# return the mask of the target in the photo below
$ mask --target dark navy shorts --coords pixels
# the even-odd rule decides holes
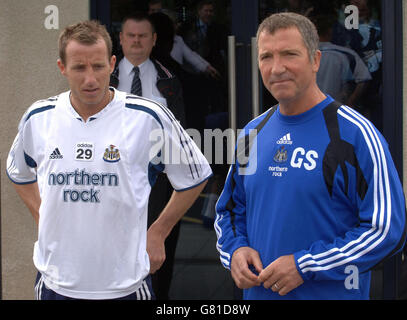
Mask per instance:
[[[40,272],[38,272],[35,284],[35,294],[36,300],[79,300],[74,298],[64,296],[59,294],[48,288],[45,284],[42,276]],[[155,296],[152,288],[151,275],[148,275],[143,281],[141,287],[131,294],[123,297],[117,298],[111,300],[155,300]]]

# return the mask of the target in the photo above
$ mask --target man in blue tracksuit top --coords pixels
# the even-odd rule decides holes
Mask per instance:
[[[217,204],[215,227],[218,239],[217,246],[222,264],[230,270],[236,285],[244,290],[244,299],[369,299],[370,270],[384,259],[400,250],[405,243],[405,202],[401,184],[385,139],[371,123],[352,109],[335,101],[319,90],[316,80],[321,54],[318,48],[318,36],[314,26],[307,18],[293,13],[281,13],[270,16],[260,25],[257,35],[259,68],[265,86],[278,101],[279,105],[269,110],[249,123],[238,140],[235,164],[231,166],[223,192]],[[248,157],[245,162],[242,153]],[[238,148],[243,142],[244,148]]]

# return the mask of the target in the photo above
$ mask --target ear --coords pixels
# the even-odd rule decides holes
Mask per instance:
[[[157,34],[155,31],[153,34],[153,46],[155,46],[157,38]]]
[[[313,66],[312,68],[315,73],[317,73],[319,69],[320,65],[321,58],[322,54],[320,50],[317,50],[314,57]]]
[[[122,45],[122,40],[123,34],[121,31],[119,34],[120,45]]]
[[[60,60],[62,59],[58,59],[57,62],[57,64],[60,70],[61,74],[65,76],[66,74],[66,68],[62,61]]]
[[[114,71],[116,62],[116,56],[114,55],[113,54],[110,60],[110,73],[112,73]]]

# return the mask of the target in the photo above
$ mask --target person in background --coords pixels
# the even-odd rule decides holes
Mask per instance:
[[[383,52],[381,24],[379,18],[378,1],[370,0],[351,0],[346,2],[340,12],[343,13],[345,5],[353,5],[358,8],[359,16],[359,23],[357,28],[348,29],[344,24],[345,17],[342,15],[340,21],[333,30],[332,43],[350,48],[356,52],[362,59],[366,65],[371,75],[372,79],[368,82],[363,95],[359,102],[365,116],[374,123],[381,132],[383,125],[383,113],[385,110],[382,100],[382,72]]]
[[[190,82],[193,87],[186,91],[187,111],[187,116],[192,124],[192,126],[202,132],[204,129],[225,131],[228,127],[228,108],[226,55],[227,51],[226,47],[227,43],[227,30],[222,24],[215,22],[215,6],[214,1],[206,0],[198,2],[196,9],[196,17],[182,25],[179,32],[187,46],[197,53],[208,62],[215,70],[208,70],[211,77],[198,76]],[[211,162],[214,173],[214,177],[208,183],[208,193],[203,207],[202,214],[204,225],[212,225],[215,213],[214,206],[217,199],[223,186],[223,182],[227,174],[227,166],[223,164],[216,164],[214,156]],[[226,150],[226,143],[224,147]]]
[[[162,1],[160,0],[149,0],[148,5],[148,13],[149,15],[154,13],[162,11],[163,7],[162,5]]]
[[[119,36],[123,55],[118,57],[118,62],[114,71],[111,77],[111,84],[120,90],[133,93],[158,102],[168,107],[174,114],[181,124],[185,124],[185,116],[182,93],[182,88],[178,79],[159,61],[154,59],[150,59],[150,55],[157,40],[157,36],[148,15],[138,12],[124,18],[122,24],[122,30]],[[134,81],[139,78],[139,84],[136,88]],[[133,91],[137,88],[138,92]]]
[[[214,21],[215,7],[213,1],[206,0],[198,2],[197,9],[197,15],[190,21],[183,23],[179,30],[179,34],[185,43],[189,48],[197,53],[211,65],[214,69],[209,70],[211,77],[198,75],[192,79],[194,83],[195,90],[188,90],[187,95],[188,101],[195,101],[195,106],[193,111],[187,111],[193,127],[202,132],[205,127],[205,118],[212,113],[227,112],[227,86],[226,63],[226,55],[227,33],[224,27]]]
[[[213,1],[207,0],[199,2],[197,6],[197,14],[196,18],[182,25],[179,29],[179,33],[188,47],[192,50],[196,52],[213,66],[222,76],[225,70],[226,48],[226,31],[223,26],[213,21],[214,20],[215,8]]]
[[[175,60],[188,72],[198,73],[202,73],[206,75],[215,79],[220,79],[220,73],[207,61],[203,58],[196,52],[190,49],[185,43],[182,37],[176,34],[179,27],[179,23],[177,21],[177,17],[175,12],[166,9],[162,9],[161,12],[169,16],[173,22],[175,30],[173,45],[171,52],[171,57]]]
[[[372,78],[368,69],[363,61],[356,52],[349,48],[330,43],[332,36],[332,24],[335,20],[334,16],[326,15],[319,15],[312,18],[317,28],[320,42],[319,49],[322,55],[319,69],[317,75],[317,83],[319,87],[323,92],[328,94],[337,101],[343,101],[349,106],[355,109],[358,109],[358,102],[365,92],[368,83]]]

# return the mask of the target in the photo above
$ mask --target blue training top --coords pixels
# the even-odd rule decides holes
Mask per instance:
[[[239,158],[230,168],[225,186],[216,207],[217,214],[215,224],[218,239],[217,246],[222,264],[230,270],[233,252],[241,246],[250,246],[259,252],[264,268],[280,256],[294,254],[297,270],[305,282],[283,297],[261,286],[244,290],[244,299],[369,299],[370,269],[387,257],[400,250],[405,242],[405,200],[400,180],[384,138],[370,122],[351,108],[336,103],[330,96],[303,114],[292,116],[283,116],[277,108],[273,114],[271,109],[245,126],[246,135],[239,140],[248,142],[248,130],[257,128],[257,135],[250,146],[249,161],[246,165],[239,163]],[[351,275],[352,281],[347,281]]]

